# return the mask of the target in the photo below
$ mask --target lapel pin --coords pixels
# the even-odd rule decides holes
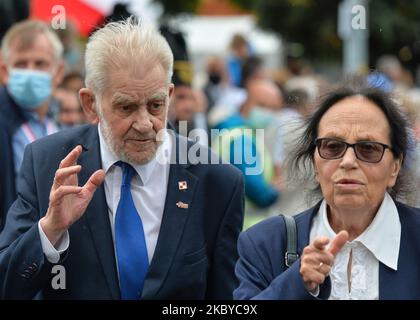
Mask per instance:
[[[178,208],[187,209],[188,209],[188,204],[184,203],[180,201],[176,203],[176,205]]]
[[[187,183],[187,181],[180,181],[178,182],[179,190],[186,190],[188,188]]]

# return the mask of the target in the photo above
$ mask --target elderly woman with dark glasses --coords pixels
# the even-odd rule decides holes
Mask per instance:
[[[300,139],[291,162],[294,168],[302,170],[316,182],[316,188],[321,199],[314,207],[294,217],[297,227],[297,251],[299,258],[288,267],[285,260],[287,241],[285,222],[281,217],[272,217],[243,232],[238,241],[239,259],[236,266],[236,274],[239,280],[239,286],[234,292],[235,299],[420,299],[420,210],[406,205],[396,200],[401,198],[403,173],[402,166],[410,145],[409,126],[394,100],[382,91],[368,87],[359,79],[331,92],[322,102],[307,122],[306,130]]]

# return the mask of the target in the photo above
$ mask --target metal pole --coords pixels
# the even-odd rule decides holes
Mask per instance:
[[[368,19],[368,0],[344,0],[339,7],[339,35],[343,41],[343,70],[344,74],[355,73],[365,73],[368,71],[369,59],[368,36],[369,38]]]

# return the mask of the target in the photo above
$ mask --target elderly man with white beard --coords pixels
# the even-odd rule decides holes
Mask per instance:
[[[243,223],[243,183],[241,173],[229,164],[207,164],[164,160],[181,158],[179,145],[184,144],[191,148],[191,142],[177,135],[165,133],[169,101],[174,89],[171,79],[173,64],[173,55],[165,39],[152,27],[131,18],[123,22],[111,23],[95,32],[88,41],[86,53],[86,87],[79,92],[82,105],[90,124],[56,134],[29,145],[26,149],[18,184],[19,196],[9,211],[4,232],[0,236],[0,297],[8,299],[31,299],[36,296],[46,299],[231,299],[233,290],[237,284],[234,274],[234,265],[237,257],[236,242]]]

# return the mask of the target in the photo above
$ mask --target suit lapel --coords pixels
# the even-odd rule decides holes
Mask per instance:
[[[414,293],[419,290],[416,287],[416,277],[412,278],[412,272],[407,272],[407,268],[413,261],[411,258],[416,250],[412,246],[412,240],[410,240],[408,230],[410,230],[410,226],[407,222],[404,210],[396,203],[401,224],[401,233],[399,254],[398,261],[398,272],[379,262],[379,300],[411,299],[419,295]]]
[[[382,263],[379,263],[379,300],[384,300],[395,299],[396,294],[395,293],[396,288],[399,286],[399,281],[404,279],[399,279],[397,272],[388,267]]]
[[[155,251],[149,269],[144,285],[142,299],[152,299],[158,292],[164,281],[179,247],[180,240],[184,232],[184,228],[188,218],[192,213],[193,208],[192,202],[197,184],[198,178],[189,172],[186,168],[189,165],[171,164],[168,182],[167,192],[162,222]],[[183,188],[185,181],[187,188]]]
[[[310,243],[310,231],[312,224],[312,222],[314,218],[318,212],[320,205],[322,201],[320,201],[312,208],[307,210],[312,213],[311,214],[309,219],[296,219],[297,228],[298,232],[297,234],[298,238],[298,250],[299,256],[301,256],[304,248]]]
[[[88,223],[101,265],[113,299],[120,299],[120,294],[117,273],[113,242],[109,220],[108,211],[103,183],[95,193],[88,207],[84,216]],[[82,144],[84,151],[80,157],[78,163],[83,167],[79,178],[79,185],[84,185],[89,178],[94,172],[102,167],[100,156],[99,141],[97,127],[93,126],[88,132]]]

